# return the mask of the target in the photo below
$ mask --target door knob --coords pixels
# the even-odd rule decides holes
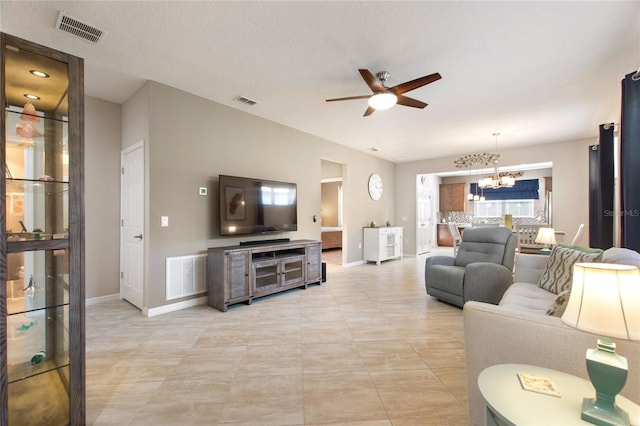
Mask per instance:
[[[143,236],[144,235],[141,234],[133,236],[133,238],[139,239],[142,240]]]

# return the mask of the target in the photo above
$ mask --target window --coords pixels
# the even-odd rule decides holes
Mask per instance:
[[[514,217],[534,217],[534,200],[496,200],[492,201],[474,201],[474,217],[502,217],[506,214],[510,214]]]
[[[535,200],[539,199],[539,179],[528,179],[526,180],[516,180],[514,187],[503,187],[495,189],[489,188],[482,190],[482,194],[486,197],[486,200],[494,201],[505,200]],[[470,183],[470,191],[475,194],[481,192],[475,183]]]

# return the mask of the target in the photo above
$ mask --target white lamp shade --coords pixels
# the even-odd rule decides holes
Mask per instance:
[[[491,187],[496,186],[497,184],[491,177],[488,177],[478,180],[478,186],[482,188]]]
[[[628,265],[597,263],[576,263],[573,269],[573,279],[570,298],[566,309],[562,317],[563,322],[581,330],[604,336],[629,340],[640,340],[640,271],[637,267]]]
[[[381,92],[375,94],[368,99],[369,106],[377,110],[383,110],[388,109],[395,105],[397,101],[397,96],[390,92]]]
[[[507,175],[508,176],[504,176],[500,177],[500,186],[502,186],[513,187],[515,184],[515,178]]]
[[[540,227],[535,240],[535,243],[544,244],[556,245],[555,232],[554,228]]]

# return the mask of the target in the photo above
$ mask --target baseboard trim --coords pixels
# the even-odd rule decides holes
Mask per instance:
[[[85,300],[85,306],[94,305],[101,302],[115,300],[120,300],[120,296],[117,292],[116,294],[106,295],[88,299]]]
[[[208,299],[207,296],[200,297],[166,305],[155,308],[147,309],[149,308],[143,308],[142,311],[143,315],[150,317],[177,311],[184,309],[201,305],[206,304]]]
[[[364,264],[365,264],[364,260],[354,262],[341,265],[344,267],[353,267],[358,266]]]

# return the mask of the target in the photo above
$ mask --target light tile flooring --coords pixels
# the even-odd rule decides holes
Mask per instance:
[[[426,295],[424,287],[424,257],[343,268],[328,264],[328,278],[326,283],[257,300],[251,305],[235,305],[224,314],[206,305],[148,318],[123,301],[108,301],[87,307],[87,424],[103,425],[355,425],[362,426],[467,425],[465,369],[461,310],[434,300]]]

